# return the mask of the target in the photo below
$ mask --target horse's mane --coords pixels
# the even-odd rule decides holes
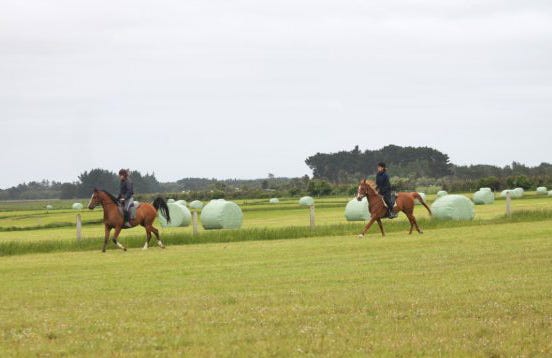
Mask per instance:
[[[113,202],[113,203],[117,204],[118,202],[117,198],[116,197],[105,190],[98,190],[100,191],[107,195]]]
[[[364,183],[369,187],[375,192],[377,193],[377,186],[375,182],[371,180],[366,180]]]

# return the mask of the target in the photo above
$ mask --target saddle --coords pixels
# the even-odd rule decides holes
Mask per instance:
[[[130,204],[129,211],[129,217],[131,221],[135,219],[136,218],[136,214],[137,208],[142,204],[134,200],[134,202]],[[119,202],[117,206],[118,206],[118,209],[121,216],[124,216],[124,210],[123,205]]]
[[[397,194],[394,192],[392,192],[391,195],[391,205],[393,209],[395,207]],[[382,201],[384,206],[389,209],[388,205],[387,204],[384,199],[383,195],[379,195],[379,196]]]

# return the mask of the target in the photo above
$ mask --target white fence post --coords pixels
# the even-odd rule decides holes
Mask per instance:
[[[76,235],[77,241],[80,241],[82,238],[82,222],[81,215],[79,214],[77,214],[76,219]]]
[[[315,228],[315,206],[314,204],[310,206],[310,226],[311,230],[314,230]]]
[[[192,214],[193,230],[193,235],[196,236],[198,235],[198,214],[196,210],[194,210]]]
[[[507,217],[511,217],[511,193],[508,191],[506,194],[506,215]]]

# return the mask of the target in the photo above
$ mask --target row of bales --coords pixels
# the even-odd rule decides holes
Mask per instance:
[[[463,195],[449,194],[445,191],[439,191],[436,196],[436,199],[431,206],[432,213],[434,218],[444,220],[473,220],[475,216],[475,205],[485,205],[494,204],[495,196],[491,188],[481,188],[473,194],[472,200]],[[370,217],[367,201],[365,197],[360,203],[357,199],[353,199],[347,203],[345,210],[345,218],[349,221],[367,221]],[[511,199],[522,198],[524,194],[524,188],[517,188],[509,190],[505,190],[499,195],[505,199],[509,195]],[[539,187],[536,191],[536,195],[545,195],[552,196],[552,190],[548,191],[547,187]],[[420,192],[419,194],[425,202],[426,195]],[[415,204],[420,204],[417,199]]]

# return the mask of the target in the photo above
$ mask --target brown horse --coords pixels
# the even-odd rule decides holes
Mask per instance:
[[[381,220],[381,219],[387,216],[387,207],[386,207],[382,197],[377,193],[375,182],[364,180],[360,182],[357,194],[357,200],[361,201],[365,196],[368,201],[371,219],[366,226],[363,231],[359,236],[362,238],[373,224],[375,222],[377,222],[383,237],[385,234]],[[427,209],[430,215],[432,214],[430,209],[419,194],[415,192],[399,192],[397,195],[395,204],[393,211],[396,213],[400,211],[404,212],[410,223],[410,230],[409,234],[412,234],[414,226],[421,235],[423,232],[419,227],[413,213],[416,199]]]
[[[125,251],[128,250],[118,240],[119,235],[124,226],[124,219],[117,198],[106,191],[95,189],[89,203],[88,208],[91,210],[100,204],[103,208],[104,214],[105,237],[102,252],[106,252],[106,247],[109,240],[111,229],[115,230],[112,241],[120,248]],[[156,237],[158,245],[162,248],[165,248],[159,236],[158,230],[153,225],[158,209],[168,222],[170,222],[170,216],[168,207],[165,201],[159,197],[152,204],[146,203],[141,203],[136,210],[136,217],[130,223],[132,227],[140,225],[145,228],[147,236],[143,249],[147,249],[151,238],[152,231]]]

